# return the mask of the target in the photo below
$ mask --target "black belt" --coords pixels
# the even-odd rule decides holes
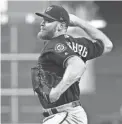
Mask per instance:
[[[53,114],[59,113],[56,107],[54,108],[47,109],[47,111],[43,112],[43,116],[46,117],[47,117]],[[73,108],[78,106],[82,106],[81,105],[80,101],[74,101],[71,103],[71,107],[73,107]],[[65,106],[67,104],[62,105]]]

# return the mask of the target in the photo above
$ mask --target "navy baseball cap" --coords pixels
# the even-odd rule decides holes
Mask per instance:
[[[37,13],[39,12],[35,13],[35,14],[44,18],[50,19],[50,20],[54,21],[65,22],[68,28],[69,22],[69,15],[67,11],[61,6],[53,5],[50,6],[46,9],[44,13]]]

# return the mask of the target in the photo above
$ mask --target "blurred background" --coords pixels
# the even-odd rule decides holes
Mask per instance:
[[[82,79],[80,84],[81,94],[81,101],[82,105],[88,114],[89,124],[122,124],[122,13],[122,1],[0,1],[1,13],[1,72],[1,124],[23,124],[32,123],[36,124],[41,122],[43,118],[41,114],[42,109],[36,94],[34,95],[31,84],[30,69],[35,65],[40,52],[43,47],[43,43],[36,37],[40,27],[41,18],[35,16],[34,13],[37,12],[44,11],[47,6],[54,4],[61,5],[66,8],[68,12],[72,13],[87,21],[92,25],[101,30],[110,38],[114,45],[112,52],[99,58],[93,60],[87,63],[88,64],[88,68]],[[88,36],[84,32],[78,29],[76,30],[69,28],[68,33],[74,36]]]

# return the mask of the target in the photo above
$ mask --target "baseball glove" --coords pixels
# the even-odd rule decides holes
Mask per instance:
[[[41,103],[45,105],[45,104],[49,104],[51,103],[49,98],[49,94],[52,87],[53,88],[60,82],[62,78],[56,75],[56,73],[51,73],[47,71],[45,71],[41,68],[38,66],[37,67],[31,68],[32,85],[33,87],[34,92],[35,92],[37,93],[40,98],[41,96]]]

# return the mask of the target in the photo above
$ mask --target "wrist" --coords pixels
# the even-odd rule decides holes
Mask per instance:
[[[76,26],[81,28],[84,29],[86,29],[84,28],[88,25],[86,21],[85,23],[85,21],[80,19],[79,17],[76,21]]]
[[[61,94],[60,89],[61,88],[56,87],[54,88],[53,89],[55,93],[56,94]]]

